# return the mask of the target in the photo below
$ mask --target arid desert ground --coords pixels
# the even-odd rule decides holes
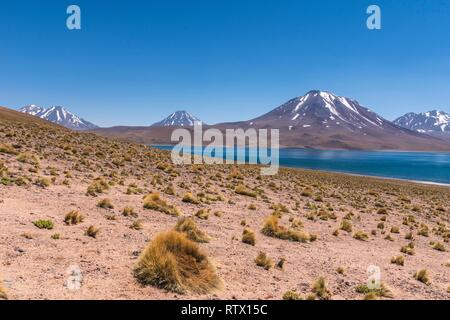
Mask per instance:
[[[281,169],[277,176],[261,176],[259,167],[244,165],[172,165],[169,153],[140,145],[73,131],[0,107],[0,297],[11,299],[359,299],[450,299],[450,214],[450,188],[446,187],[304,170]],[[367,288],[367,268],[372,265],[380,267],[382,286],[378,289]],[[67,280],[74,276],[69,270],[74,266],[80,269],[79,288],[71,288]]]

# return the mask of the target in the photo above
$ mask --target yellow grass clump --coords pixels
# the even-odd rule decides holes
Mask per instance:
[[[196,242],[203,243],[209,242],[209,238],[206,233],[199,229],[195,222],[193,218],[188,218],[182,217],[177,223],[175,227],[175,230],[182,233],[186,234],[187,238],[191,240]]]
[[[273,260],[266,255],[266,253],[262,252],[260,252],[254,261],[255,261],[256,265],[263,268],[267,270],[271,269],[274,265],[274,264]]]
[[[174,206],[169,204],[165,201],[161,199],[159,194],[157,193],[152,193],[144,197],[144,208],[147,209],[155,210],[169,215],[178,216],[180,215],[180,211]]]
[[[253,231],[247,228],[246,227],[243,231],[242,238],[242,242],[246,244],[252,245],[253,246],[255,245],[256,241],[255,235]]]
[[[263,227],[261,231],[264,235],[271,237],[280,238],[278,239],[288,240],[300,242],[307,242],[316,240],[316,236],[308,233],[304,231],[292,230],[279,225],[279,217],[272,215],[266,219]]]
[[[185,234],[175,231],[170,231],[157,235],[155,238],[142,253],[134,270],[134,274],[138,281],[145,285],[152,285],[160,288],[179,293],[184,293],[191,292],[197,294],[205,294],[221,288],[221,280],[217,275],[214,267],[209,260],[196,243],[188,239]]]
[[[255,198],[257,197],[257,192],[254,191],[244,185],[240,184],[235,188],[235,192],[238,194]]]
[[[109,189],[109,186],[107,182],[102,178],[97,178],[92,181],[92,183],[88,186],[87,190],[86,195],[95,196],[104,192]]]
[[[84,218],[80,213],[81,212],[77,211],[73,210],[66,214],[64,221],[67,225],[75,225],[79,223],[83,222]]]
[[[199,204],[200,202],[197,197],[190,192],[188,192],[183,196],[182,201],[186,203]]]
[[[1,282],[0,283],[0,300],[7,300],[8,298],[8,296],[5,288]]]

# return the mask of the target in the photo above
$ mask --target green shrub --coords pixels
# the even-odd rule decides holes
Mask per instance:
[[[52,221],[50,220],[39,220],[32,223],[38,228],[41,229],[45,229],[49,230],[53,229],[54,225]]]

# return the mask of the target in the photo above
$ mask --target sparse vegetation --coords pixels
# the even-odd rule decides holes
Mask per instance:
[[[179,232],[184,233],[187,237],[189,239],[196,242],[203,243],[209,242],[209,238],[207,234],[198,228],[193,218],[188,218],[182,217],[177,223],[175,227],[175,230]]]
[[[135,211],[133,207],[129,206],[126,206],[122,211],[122,215],[126,217],[137,217],[138,215]]]
[[[198,218],[202,220],[207,220],[209,218],[210,212],[208,209],[202,208],[203,209],[198,210],[195,215]]]
[[[192,194],[191,192],[187,192],[183,197],[182,201],[188,203],[197,204],[201,203],[200,202],[197,197]]]
[[[144,198],[144,208],[146,209],[150,209],[154,210],[170,215],[174,216],[178,216],[181,214],[179,210],[174,206],[169,204],[159,197],[161,196],[157,193],[151,193]]]
[[[351,233],[352,231],[352,224],[350,220],[344,219],[343,219],[341,223],[340,229],[346,231],[346,232]]]
[[[299,294],[294,291],[288,291],[284,293],[282,299],[285,300],[303,300],[303,299]]]
[[[242,242],[253,246],[255,245],[256,241],[255,235],[253,231],[247,228],[245,228],[243,232],[242,238]]]
[[[414,278],[419,281],[427,285],[430,285],[431,283],[431,281],[427,270],[425,269],[421,269],[414,274]]]
[[[367,300],[375,300],[382,297],[390,298],[394,297],[393,296],[390,290],[386,287],[384,283],[381,283],[378,288],[374,283],[373,288],[369,288],[367,284],[360,285],[356,288],[356,292],[360,293],[365,295],[364,299]]]
[[[397,257],[392,257],[391,259],[391,263],[394,264],[401,266],[404,266],[404,260],[405,260],[403,256],[395,256]]]
[[[40,262],[45,269],[53,260],[42,254],[49,250],[58,253],[56,258],[68,259],[66,253],[101,266],[110,265],[109,249],[113,247],[122,262],[113,267],[126,275],[145,239],[155,240],[155,231],[171,224],[190,241],[201,243],[209,241],[222,272],[228,279],[241,280],[248,274],[235,274],[249,266],[253,268],[254,283],[261,286],[255,290],[228,292],[214,296],[207,288],[207,298],[219,299],[233,295],[238,299],[255,298],[321,299],[317,294],[307,292],[304,286],[311,276],[323,274],[336,289],[337,297],[345,299],[358,297],[349,286],[364,279],[364,265],[378,255],[385,272],[382,278],[391,284],[407,283],[394,288],[400,298],[413,295],[418,298],[448,298],[445,274],[450,266],[446,253],[450,239],[448,220],[450,196],[449,188],[305,170],[280,169],[276,176],[261,176],[258,166],[223,165],[172,165],[169,152],[127,142],[103,138],[90,133],[76,132],[32,119],[25,123],[3,118],[4,109],[0,108],[0,180],[2,220],[4,244],[0,246],[7,254],[2,262],[11,278],[32,275],[18,269],[19,265],[38,255],[44,257]],[[169,262],[166,252],[154,269],[154,285],[164,288],[169,279],[200,277],[199,261],[186,251]],[[429,274],[435,275],[436,285],[424,286],[412,278],[420,262],[426,262]],[[125,298],[135,296],[138,284],[127,279],[123,289],[111,291],[111,298]],[[275,270],[267,272],[254,265],[254,257],[263,249]],[[47,290],[36,292],[11,289],[11,293],[25,299],[39,297],[48,299]],[[118,210],[95,209],[95,205],[103,198],[110,198]],[[364,288],[359,298],[379,299],[386,294]],[[301,271],[300,265],[308,254],[307,261],[313,259],[316,270]],[[360,231],[368,234],[369,243],[359,242],[350,238]],[[264,215],[268,215],[258,236],[252,229]],[[283,242],[279,239],[310,243],[317,238],[308,230],[320,236],[318,243],[304,245]],[[156,211],[176,216],[182,211],[186,214],[177,222],[173,217],[160,215]],[[88,291],[94,299],[101,298],[101,290]],[[157,296],[171,298],[176,295],[160,290]],[[61,224],[74,225],[82,222],[82,215],[85,219],[80,226],[65,227]],[[356,268],[352,261],[360,260],[362,268]],[[171,242],[169,250],[182,250]],[[194,295],[198,290],[179,290]],[[88,236],[97,236],[98,240],[89,240]],[[151,299],[156,289],[148,291]],[[200,243],[197,248],[211,246]],[[47,231],[51,224],[54,231]],[[181,270],[178,263],[186,266]]]
[[[86,194],[92,196],[96,196],[99,194],[103,193],[109,189],[109,186],[107,182],[102,178],[96,178],[96,179],[92,181],[92,183],[88,186]]]
[[[38,220],[32,223],[38,228],[41,229],[47,229],[49,230],[53,229],[54,225],[53,221],[49,220]]]
[[[276,215],[272,215],[265,219],[265,223],[261,231],[264,235],[285,240],[289,240],[293,241],[304,242],[312,241],[316,240],[316,236],[310,234],[304,231],[293,230],[287,229],[284,227],[279,225],[279,219]]]
[[[260,252],[255,259],[255,261],[256,265],[263,268],[267,270],[271,269],[274,265],[273,260],[268,257],[265,252]]]
[[[365,232],[361,231],[358,231],[354,233],[353,238],[358,239],[356,240],[366,241],[370,238],[368,236]]]
[[[1,281],[0,283],[0,300],[7,300],[8,298],[7,292],[5,287],[3,285]]]
[[[444,252],[447,251],[445,246],[441,243],[439,242],[435,242],[437,243],[434,243],[432,247],[434,247],[432,248],[438,251]]]
[[[412,242],[407,245],[402,247],[400,251],[403,253],[410,255],[414,255],[415,253],[414,246],[415,248],[414,242],[413,244]]]
[[[66,214],[64,221],[67,225],[75,225],[80,223],[83,222],[84,218],[84,217],[79,211],[73,210]]]
[[[91,225],[87,230],[86,233],[87,236],[94,238],[96,238],[99,232],[99,229]]]
[[[105,209],[113,209],[114,207],[111,200],[107,198],[106,198],[104,199],[103,199],[97,203],[97,207]]]
[[[237,194],[251,197],[256,198],[258,193],[248,188],[244,185],[240,184],[242,185],[238,185],[235,189],[235,191]]]
[[[131,229],[138,230],[142,230],[143,228],[143,224],[141,220],[135,220],[130,227]]]
[[[325,300],[330,300],[332,295],[331,291],[327,288],[326,282],[324,277],[320,277],[313,283],[312,287],[312,291],[316,296],[318,299]]]

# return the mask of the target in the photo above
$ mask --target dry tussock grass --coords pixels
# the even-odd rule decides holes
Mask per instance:
[[[160,288],[179,293],[187,293],[204,294],[209,293],[220,288],[222,282],[217,275],[215,269],[205,254],[200,249],[196,243],[188,239],[185,234],[175,231],[170,231],[157,235],[155,238],[142,253],[134,270],[134,274],[138,281],[145,285],[152,285]]]

